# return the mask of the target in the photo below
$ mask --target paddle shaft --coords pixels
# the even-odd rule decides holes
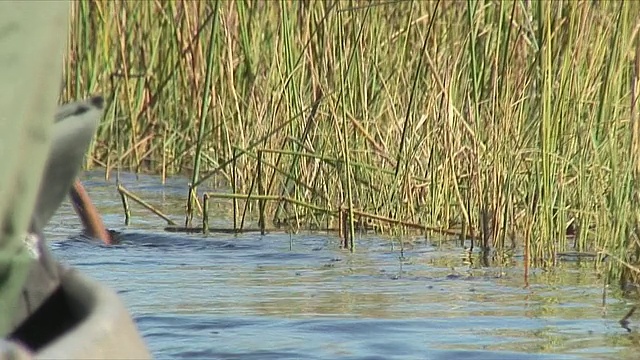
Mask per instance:
[[[115,242],[111,234],[107,231],[97,210],[93,204],[88,194],[79,180],[76,180],[73,185],[70,191],[70,195],[74,209],[80,218],[88,235],[100,240],[109,246],[115,243]]]

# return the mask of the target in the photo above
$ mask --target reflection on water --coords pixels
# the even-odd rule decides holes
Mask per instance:
[[[158,231],[164,223],[140,211],[129,229],[124,229],[121,246],[104,247],[70,235],[81,231],[70,207],[64,206],[47,230],[56,256],[117,290],[126,302],[156,358],[284,359],[507,359],[634,358],[639,348],[637,335],[625,332],[617,322],[629,308],[624,301],[611,296],[602,305],[602,282],[588,264],[565,263],[550,271],[535,271],[525,289],[521,268],[474,267],[463,264],[458,249],[419,244],[401,254],[388,239],[371,236],[358,239],[358,252],[351,254],[338,249],[338,241],[333,235],[315,234],[271,234],[263,237],[255,234],[209,236],[169,234]],[[119,201],[113,184],[106,185],[96,174],[85,184],[111,228],[122,229],[122,218]],[[141,182],[124,183],[148,199],[166,203],[170,214],[181,207],[183,187],[176,185],[161,186],[157,178],[150,177]]]

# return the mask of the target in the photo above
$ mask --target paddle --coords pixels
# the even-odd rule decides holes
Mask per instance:
[[[80,181],[76,179],[69,193],[74,209],[82,222],[87,235],[100,240],[107,245],[112,245],[117,243],[112,235],[106,228],[98,212]]]

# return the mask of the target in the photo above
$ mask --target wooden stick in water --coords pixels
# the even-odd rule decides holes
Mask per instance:
[[[111,245],[115,244],[115,240],[106,229],[98,212],[80,181],[76,179],[70,191],[70,195],[74,209],[82,221],[84,228],[88,235],[100,240],[107,245]]]

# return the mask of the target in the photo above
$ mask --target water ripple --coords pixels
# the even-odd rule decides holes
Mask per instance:
[[[463,262],[459,248],[436,246],[422,240],[401,252],[393,240],[372,236],[358,238],[356,254],[340,250],[335,236],[318,233],[297,235],[279,234],[213,234],[206,236],[157,232],[165,223],[142,213],[137,213],[135,231],[121,229],[121,245],[110,247],[102,246],[82,236],[67,237],[80,231],[70,207],[63,207],[46,232],[56,256],[117,290],[131,311],[155,358],[163,359],[521,359],[634,358],[639,350],[637,342],[616,323],[629,309],[624,301],[612,293],[602,305],[602,280],[592,267],[570,262],[550,271],[531,271],[528,287],[524,285],[522,267],[484,267]],[[112,187],[93,177],[89,191],[103,212],[110,228],[118,228],[121,217],[117,208],[119,200]],[[155,177],[144,177],[145,183],[136,185],[137,192],[162,193],[163,207],[181,205],[183,180],[164,186]],[[134,177],[122,176],[125,182]]]

